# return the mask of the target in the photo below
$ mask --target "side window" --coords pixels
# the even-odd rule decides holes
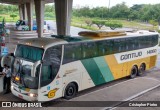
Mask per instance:
[[[99,56],[103,56],[106,55],[114,53],[113,52],[113,41],[111,40],[108,40],[104,41],[99,41],[97,42],[98,46],[98,48]]]
[[[132,41],[133,43],[132,39],[133,40],[132,38],[126,38],[126,51],[130,51],[134,49],[133,46],[134,48]]]
[[[150,43],[151,42],[149,38],[149,36],[142,36],[142,38],[140,38],[144,41],[141,41],[142,45],[143,45],[142,48],[146,48],[151,46]]]
[[[141,49],[146,47],[146,38],[142,36],[140,37],[138,37],[139,43],[139,49]]]
[[[158,43],[158,36],[156,34],[155,36],[151,36],[151,40],[152,38],[151,42],[151,46],[156,46]]]
[[[135,37],[134,39],[133,37],[134,46],[134,50],[139,49],[139,43],[137,42],[139,42],[137,37]]]
[[[80,60],[82,57],[82,47],[80,43],[78,44],[68,44],[64,46],[64,51],[63,64],[65,64],[73,61]]]
[[[115,39],[114,42],[114,53],[123,52],[126,50],[126,44],[125,39]]]
[[[59,46],[55,46],[50,48],[46,50],[42,65],[41,72],[41,87],[45,86],[49,84],[53,81],[59,70],[61,62],[62,47],[61,45]]]
[[[82,57],[83,59],[88,58],[97,57],[98,55],[98,50],[97,43],[93,42],[85,42],[87,43],[82,43]]]

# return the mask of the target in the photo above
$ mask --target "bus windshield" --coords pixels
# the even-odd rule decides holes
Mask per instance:
[[[44,50],[41,48],[35,47],[24,45],[19,44],[17,47],[15,54],[15,56],[20,58],[34,62],[39,61],[37,60],[42,60],[42,58]]]
[[[37,89],[38,87],[39,75],[40,67],[39,65],[36,69],[35,77],[32,77],[31,73],[34,63],[32,62],[26,61],[22,59],[16,58],[13,66],[14,70],[13,68],[12,78],[13,76],[13,82],[26,88]],[[14,77],[18,77],[20,79],[18,80],[14,79]]]

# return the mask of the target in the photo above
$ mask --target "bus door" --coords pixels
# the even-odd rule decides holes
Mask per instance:
[[[46,50],[43,61],[42,62],[41,66],[40,81],[40,88],[38,92],[39,96],[38,94],[39,98],[38,96],[39,101],[44,101],[53,100],[53,99],[61,96],[61,94],[62,78],[59,74],[60,73],[59,71],[61,63],[62,46],[55,46],[53,47],[52,47]]]

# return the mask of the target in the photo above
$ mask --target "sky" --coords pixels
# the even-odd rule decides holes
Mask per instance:
[[[109,0],[73,0],[73,6],[75,7],[88,6],[92,7],[103,6],[107,6],[108,8],[109,4]],[[110,7],[114,6],[119,3],[125,2],[127,6],[131,7],[132,6],[135,4],[155,4],[160,3],[160,0],[110,0]]]

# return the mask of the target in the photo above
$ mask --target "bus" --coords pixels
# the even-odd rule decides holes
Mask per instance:
[[[10,65],[12,69],[11,92],[16,96],[27,101],[42,101],[44,102],[63,97],[67,99],[71,99],[80,91],[96,86],[118,79],[125,77],[135,78],[136,76],[140,76],[144,74],[144,71],[153,68],[156,64],[157,55],[158,41],[159,34],[155,32],[143,31],[139,31],[135,32],[79,32],[80,37],[58,36],[55,35],[49,38],[37,38],[27,39],[19,43],[16,48],[14,54],[9,54],[3,57],[1,61],[2,66],[5,64]]]

